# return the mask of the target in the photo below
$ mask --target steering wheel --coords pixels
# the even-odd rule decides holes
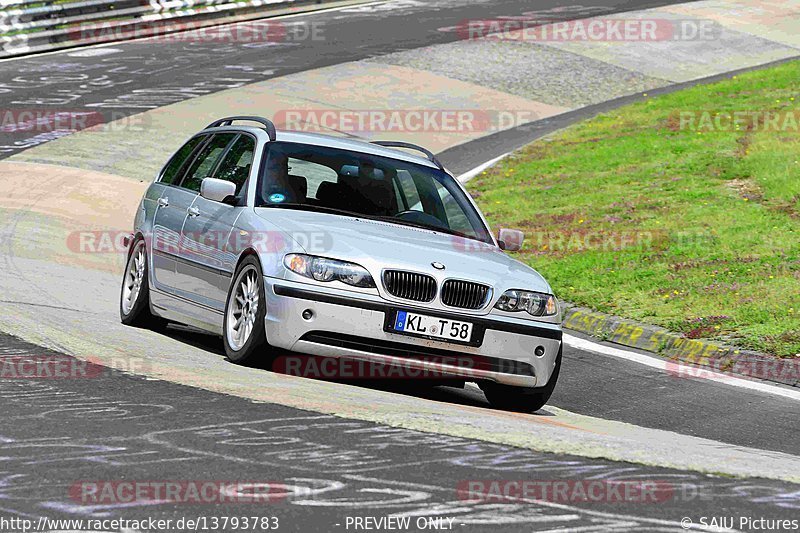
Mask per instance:
[[[425,212],[414,210],[406,210],[396,214],[395,217],[412,222],[425,225],[437,227],[446,230],[450,229],[446,224],[436,217]]]

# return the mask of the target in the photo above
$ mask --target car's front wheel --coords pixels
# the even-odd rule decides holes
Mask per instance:
[[[235,363],[244,365],[251,364],[260,354],[263,358],[268,347],[265,330],[266,302],[264,283],[260,264],[254,256],[249,256],[242,261],[235,274],[229,292],[226,305],[223,328],[223,337],[226,354],[229,360]]]
[[[556,358],[555,365],[548,382],[545,386],[528,388],[503,385],[491,382],[482,382],[480,386],[491,406],[499,409],[529,413],[537,411],[547,404],[555,388],[559,376],[562,357],[562,348],[560,348]]]

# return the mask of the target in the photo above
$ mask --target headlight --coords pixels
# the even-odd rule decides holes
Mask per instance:
[[[339,281],[355,287],[372,288],[376,286],[369,272],[362,266],[352,263],[331,259],[301,254],[288,254],[284,259],[284,265],[290,270],[300,275],[322,282]]]
[[[509,312],[526,311],[533,316],[552,316],[558,314],[558,307],[556,299],[553,295],[536,292],[517,290],[507,290],[500,298],[494,308]]]

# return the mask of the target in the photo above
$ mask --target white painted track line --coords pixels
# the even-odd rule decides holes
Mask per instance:
[[[688,370],[691,366],[680,361],[675,361],[642,354],[631,351],[604,345],[564,333],[563,340],[565,345],[578,349],[619,358],[661,370],[668,373],[680,372],[684,366]],[[775,395],[794,400],[800,401],[800,390],[768,384],[764,382],[741,378],[731,374],[720,373],[698,366],[697,379],[707,380],[727,385]],[[693,372],[687,371],[687,377],[691,377]]]
[[[509,155],[509,152],[500,156],[490,160],[467,172],[457,177],[457,180],[463,184],[467,182],[488,168],[492,166]]]

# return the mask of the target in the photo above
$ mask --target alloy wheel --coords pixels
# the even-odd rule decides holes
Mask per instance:
[[[125,315],[130,314],[135,305],[141,291],[142,284],[146,282],[145,277],[145,272],[146,258],[144,244],[140,243],[131,255],[126,269],[125,280],[122,293],[122,310]]]
[[[237,351],[243,348],[250,338],[257,318],[259,302],[259,284],[258,273],[254,267],[248,265],[240,274],[236,282],[235,289],[232,295],[232,300],[228,307],[226,334],[229,345],[232,349]]]

